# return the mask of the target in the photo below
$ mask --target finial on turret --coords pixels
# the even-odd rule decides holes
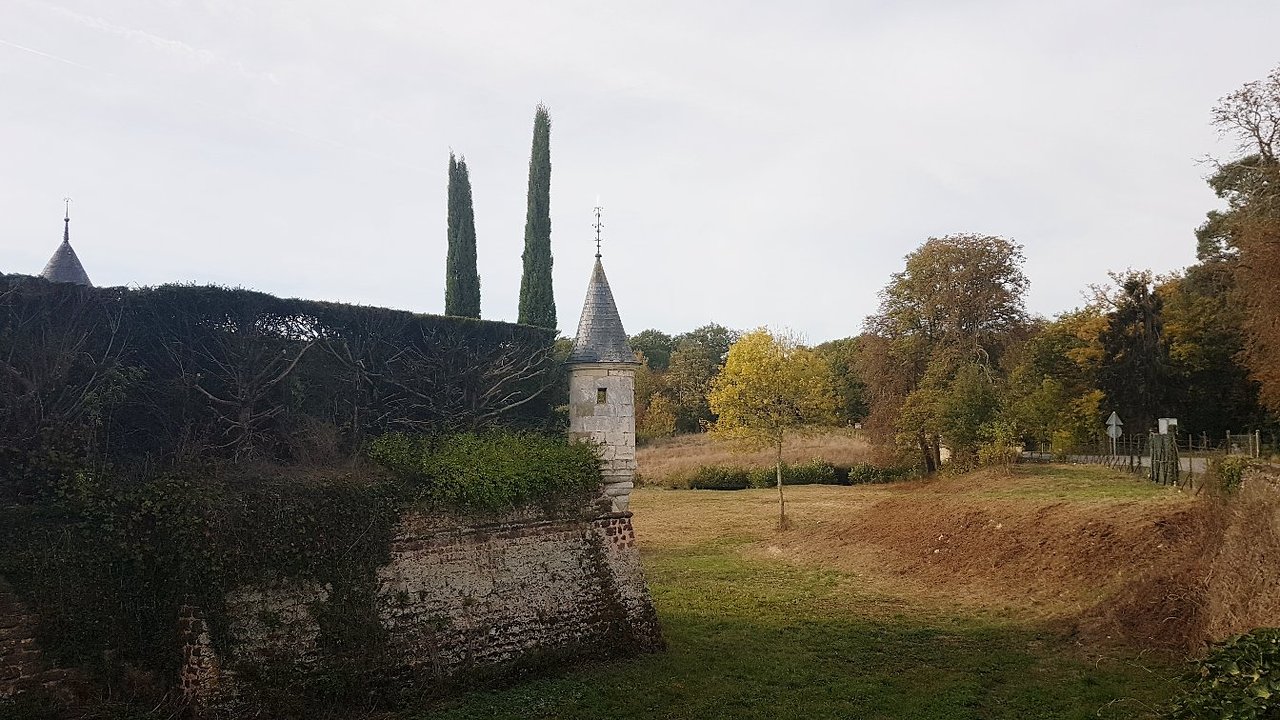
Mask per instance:
[[[599,198],[597,198],[597,203],[593,210],[597,221],[593,225],[596,232],[595,243],[596,241],[597,248],[596,259],[601,258],[601,253],[600,249],[601,243],[601,230],[603,226],[601,220],[602,206],[599,205]]]
[[[69,237],[69,209],[71,198],[64,197],[64,234],[62,242],[41,273],[41,277],[54,282],[69,283],[87,286],[92,286],[88,276],[70,244]]]

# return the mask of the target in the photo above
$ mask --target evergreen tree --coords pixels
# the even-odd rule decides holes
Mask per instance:
[[[471,186],[465,158],[458,159],[450,152],[448,184],[448,245],[446,270],[445,315],[480,318],[480,280],[477,269],[476,239]]]
[[[1157,418],[1167,415],[1171,407],[1175,383],[1170,371],[1168,343],[1164,331],[1163,298],[1154,291],[1154,279],[1149,271],[1131,272],[1113,277],[1119,287],[1112,301],[1113,309],[1108,315],[1108,325],[1099,335],[1102,352],[1097,384],[1124,420],[1126,432],[1144,432],[1155,429]]]
[[[528,199],[518,320],[521,323],[553,329],[557,326],[556,311],[552,283],[551,225],[549,210],[550,180],[551,169],[549,144],[550,122],[547,108],[540,104],[536,110],[531,158],[529,165]]]

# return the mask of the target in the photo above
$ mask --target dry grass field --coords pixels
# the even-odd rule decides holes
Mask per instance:
[[[638,471],[642,484],[661,484],[671,476],[692,472],[701,466],[716,465],[760,468],[774,466],[773,450],[767,449],[743,453],[731,445],[713,440],[706,434],[692,434],[657,440],[641,446],[637,449]],[[814,435],[798,436],[788,439],[784,446],[784,461],[798,465],[818,458],[839,465],[852,465],[880,461],[884,453],[874,448],[853,430],[833,429]]]
[[[1203,616],[1214,603],[1197,583],[1210,573],[1218,585],[1231,573],[1254,585],[1236,585],[1250,601],[1219,617],[1257,623],[1257,598],[1275,598],[1275,532],[1254,524],[1237,531],[1252,574],[1239,563],[1197,564],[1231,534],[1212,510],[1214,501],[1093,466],[1018,466],[1011,472],[990,471],[883,485],[788,487],[792,530],[777,532],[774,490],[710,491],[638,489],[631,501],[647,577],[669,646],[665,653],[536,678],[502,690],[472,694],[426,717],[555,718],[930,718],[960,720],[1051,718],[1156,718],[1174,692],[1187,644],[1207,631],[1223,633]],[[685,463],[707,462],[706,448],[678,442]],[[1264,612],[1274,625],[1280,610],[1267,605]]]
[[[1131,617],[1103,619],[1094,611],[1100,602],[1160,574],[1166,567],[1198,549],[1207,529],[1192,495],[1096,467],[1021,466],[1013,473],[983,471],[954,477],[869,486],[795,486],[786,490],[791,531],[776,532],[777,496],[773,490],[719,491],[666,491],[646,488],[632,499],[637,533],[646,549],[669,551],[702,544],[732,542],[744,557],[839,572],[881,597],[906,600],[916,612],[975,615],[1016,622],[1050,623],[1071,634],[1086,634],[1090,640],[1126,639],[1139,646],[1180,647],[1187,642],[1183,627],[1166,627],[1163,636],[1130,636],[1128,631],[1146,627]]]

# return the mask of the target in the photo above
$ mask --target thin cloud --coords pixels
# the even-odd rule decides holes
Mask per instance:
[[[240,61],[226,58],[211,50],[198,47],[182,41],[163,37],[141,30],[116,24],[100,17],[85,14],[48,2],[30,2],[82,26],[123,38],[138,45],[206,67],[225,68],[247,79],[279,85],[279,80],[273,73],[253,70],[247,67]]]

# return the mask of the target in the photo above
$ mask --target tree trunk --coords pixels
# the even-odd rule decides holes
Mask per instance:
[[[932,474],[936,469],[934,454],[930,446],[928,438],[924,430],[919,430],[917,439],[922,455],[922,463],[926,474]]]
[[[776,482],[779,495],[779,530],[787,530],[787,522],[785,512],[785,498],[783,488],[782,461],[782,443],[780,439],[777,445],[777,452],[775,468],[776,474]]]
[[[934,457],[934,468],[940,471],[942,463],[941,452],[941,439],[938,434],[934,434],[932,440],[932,450]]]

